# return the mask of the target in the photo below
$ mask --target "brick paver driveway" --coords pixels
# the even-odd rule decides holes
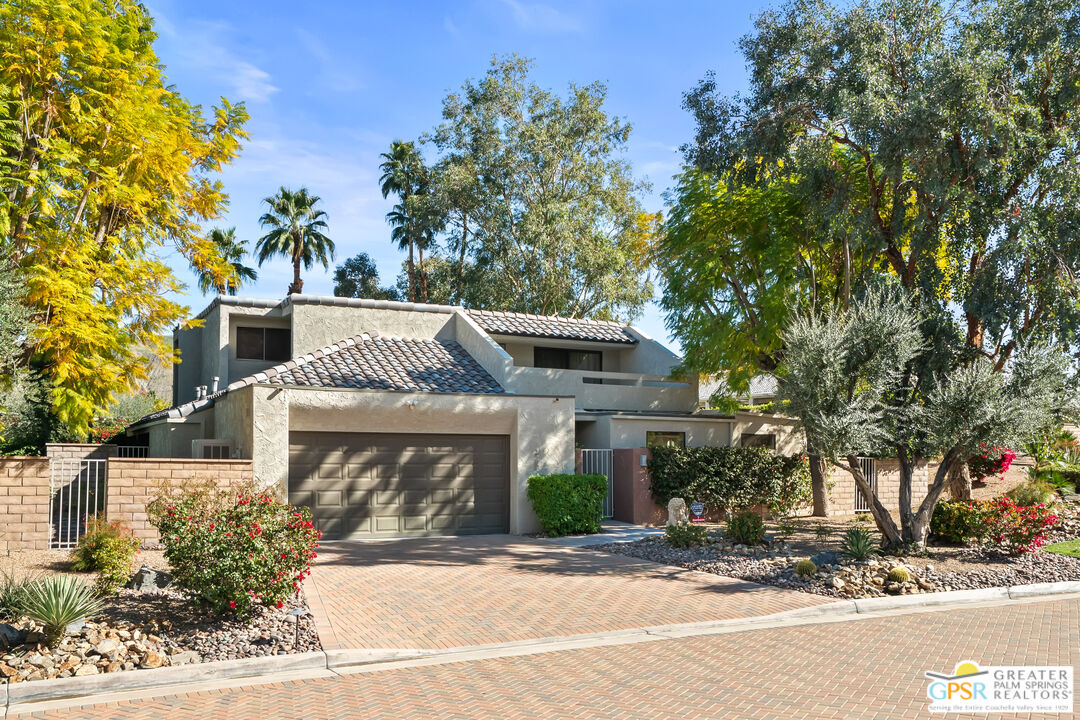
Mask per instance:
[[[325,648],[442,648],[762,615],[824,603],[831,599],[594,551],[560,546],[541,540],[501,535],[451,539],[420,539],[388,542],[333,543],[321,548],[311,579],[304,585]]]
[[[519,719],[543,718],[717,718],[777,720],[928,717],[924,670],[950,671],[959,660],[971,659],[981,664],[1032,664],[1077,665],[1080,660],[1080,603],[1070,600],[1028,603],[700,637],[393,670],[290,683],[51,712],[40,717],[70,720],[137,718],[260,720],[271,718],[303,720],[421,718]]]

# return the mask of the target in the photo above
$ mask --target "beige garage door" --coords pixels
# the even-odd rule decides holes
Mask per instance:
[[[509,503],[509,440],[507,436],[483,435],[290,432],[289,496],[291,504],[309,506],[326,539],[500,533],[508,531]]]

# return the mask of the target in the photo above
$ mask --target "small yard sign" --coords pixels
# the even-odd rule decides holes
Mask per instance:
[[[699,501],[696,501],[690,504],[690,509],[692,516],[690,522],[699,523],[705,522],[703,515],[704,515],[705,507],[703,503]]]

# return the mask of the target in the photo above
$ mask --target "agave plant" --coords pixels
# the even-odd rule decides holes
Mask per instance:
[[[843,551],[857,561],[861,561],[870,557],[876,553],[870,533],[866,528],[859,526],[855,526],[848,529],[843,536],[842,545]]]
[[[55,575],[28,584],[21,593],[20,602],[22,613],[31,619],[43,625],[47,644],[52,647],[61,639],[68,625],[102,610],[102,603],[95,595],[90,587],[71,575]]]

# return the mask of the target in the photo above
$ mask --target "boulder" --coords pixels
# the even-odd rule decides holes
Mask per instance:
[[[94,647],[93,652],[99,655],[105,656],[115,651],[119,648],[119,643],[115,640],[109,638],[102,640]]]
[[[4,623],[0,623],[0,647],[9,648],[23,644],[26,639],[26,633],[12,625]]]
[[[839,554],[834,551],[822,551],[810,557],[810,560],[819,567],[826,565],[835,565],[839,563]]]
[[[681,498],[672,498],[668,503],[668,514],[667,525],[676,525],[683,522],[687,522],[689,518],[686,502]]]
[[[198,663],[202,660],[197,652],[188,650],[176,653],[169,657],[169,665],[176,666],[194,663]]]
[[[161,654],[154,652],[148,652],[143,658],[139,667],[151,669],[160,667],[165,663],[165,658]]]
[[[160,571],[146,565],[143,565],[133,576],[127,585],[128,588],[143,592],[151,592],[168,587],[172,582],[172,576],[164,571]]]

